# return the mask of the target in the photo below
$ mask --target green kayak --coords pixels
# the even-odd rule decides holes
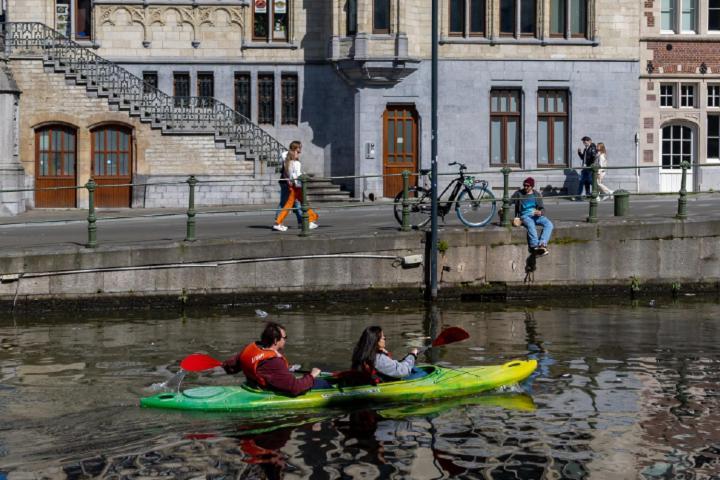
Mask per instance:
[[[366,386],[344,387],[338,385],[328,389],[315,389],[297,397],[290,397],[253,388],[245,384],[236,386],[213,386],[193,388],[177,393],[162,393],[140,399],[141,407],[206,411],[288,410],[307,408],[330,407],[354,403],[388,403],[415,402],[433,399],[457,397],[495,389],[500,387],[517,383],[530,376],[537,366],[537,360],[515,360],[502,365],[453,368],[437,366],[419,366],[428,374],[419,378]]]

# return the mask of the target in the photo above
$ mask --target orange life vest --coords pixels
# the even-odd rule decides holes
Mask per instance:
[[[366,361],[362,366],[362,372],[367,375],[372,385],[376,385],[384,381],[383,377],[375,368],[370,366]],[[390,358],[392,358],[392,355],[389,351],[387,354],[383,353]]]
[[[241,354],[240,359],[243,371],[247,379],[252,380],[262,387],[266,387],[267,385],[266,380],[257,374],[257,368],[263,361],[278,357],[282,358],[288,368],[289,366],[287,361],[284,356],[274,350],[263,348],[257,345],[257,343],[253,342],[245,347]]]

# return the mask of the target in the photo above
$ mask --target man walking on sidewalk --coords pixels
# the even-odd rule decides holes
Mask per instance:
[[[582,162],[582,167],[577,195],[579,200],[582,200],[583,188],[584,186],[587,197],[591,195],[592,187],[592,167],[596,160],[597,156],[597,148],[588,135],[582,138],[584,149],[578,148],[577,152]]]

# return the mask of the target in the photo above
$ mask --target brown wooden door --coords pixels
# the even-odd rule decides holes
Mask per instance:
[[[73,128],[57,125],[53,125],[37,130],[35,135],[36,139],[35,172],[35,208],[75,208],[77,195],[75,190],[76,182],[76,132]]]
[[[418,172],[418,140],[417,114],[413,106],[388,106],[384,114],[383,175],[400,174],[404,169],[413,172]],[[403,188],[402,176],[384,176],[384,196],[392,198]],[[417,176],[411,176],[411,185],[417,184]]]
[[[126,208],[131,206],[132,190],[128,184],[132,182],[132,139],[131,130],[124,127],[114,126],[106,126],[92,131],[92,176],[98,186],[95,196],[95,206],[104,207]]]

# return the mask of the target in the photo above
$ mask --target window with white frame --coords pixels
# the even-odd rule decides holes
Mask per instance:
[[[674,84],[660,84],[660,106],[663,107],[671,108],[675,106],[675,88]]]
[[[708,0],[708,31],[715,32],[720,32],[720,0]]]
[[[693,132],[691,128],[681,125],[669,125],[662,128],[662,148],[661,161],[663,169],[680,169],[682,162],[686,162],[691,163],[693,155]]]
[[[691,84],[681,84],[680,89],[680,107],[693,108],[695,107],[695,85]]]
[[[697,31],[698,13],[698,0],[661,0],[661,29],[663,33],[694,33]]]
[[[720,115],[714,114],[712,115],[708,115],[708,123],[707,146],[707,159],[720,159]]]
[[[720,85],[717,84],[713,85],[708,85],[707,90],[708,97],[707,104],[708,107],[720,107]]]

